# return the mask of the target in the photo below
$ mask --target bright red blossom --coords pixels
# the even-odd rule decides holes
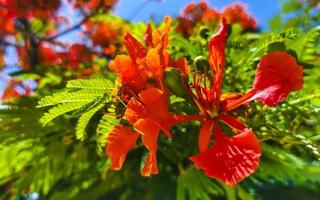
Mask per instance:
[[[226,20],[223,19],[218,33],[212,37],[209,43],[209,63],[211,67],[211,76],[209,88],[206,83],[206,74],[201,74],[197,73],[195,76],[195,82],[192,86],[196,92],[194,95],[191,89],[186,88],[198,106],[202,115],[206,115],[205,119],[199,118],[202,122],[199,137],[199,146],[200,154],[190,158],[194,163],[197,168],[204,169],[207,176],[218,179],[233,187],[256,170],[259,164],[259,158],[261,154],[261,150],[258,140],[251,130],[246,128],[238,119],[226,113],[227,112],[245,103],[256,99],[270,106],[274,105],[283,100],[292,91],[301,89],[302,85],[302,67],[298,65],[292,56],[284,52],[274,52],[262,57],[258,67],[256,78],[253,85],[253,88],[243,95],[221,94],[223,75],[225,63],[225,51],[227,35],[227,27]],[[229,137],[224,134],[219,126],[220,121],[229,126],[236,135]],[[214,137],[214,142],[210,147],[211,137]]]
[[[61,4],[60,0],[52,0],[48,1],[42,0],[2,0],[4,1],[4,5],[17,17],[27,17],[31,16],[38,17],[47,17],[51,15],[58,9]]]
[[[176,31],[180,33],[185,36],[190,36],[192,33],[194,28],[199,24],[204,23],[212,26],[212,23],[218,21],[222,17],[226,18],[227,22],[231,24],[239,23],[244,31],[252,31],[256,30],[257,26],[256,20],[246,11],[246,6],[242,4],[236,4],[228,6],[221,12],[216,11],[215,9],[211,8],[204,2],[197,3],[199,4],[192,3],[188,5],[182,10],[182,14],[178,18],[178,25]]]
[[[237,3],[238,4],[231,5],[227,7],[223,10],[221,15],[226,18],[227,22],[232,24],[235,23],[239,23],[244,31],[252,31],[256,29],[257,28],[257,24],[255,19],[247,13],[245,5]]]

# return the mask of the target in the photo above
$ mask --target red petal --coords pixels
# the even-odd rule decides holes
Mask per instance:
[[[223,114],[219,116],[219,120],[220,120],[229,126],[238,130],[243,131],[244,131],[245,127],[241,122],[240,120],[229,115]]]
[[[146,32],[144,34],[143,39],[147,47],[153,48],[154,47],[152,33],[152,29],[150,21],[147,25]]]
[[[164,20],[165,26],[163,37],[162,39],[163,43],[163,49],[166,49],[168,47],[169,43],[169,37],[170,27],[172,22],[172,18],[167,16]]]
[[[181,58],[175,61],[170,58],[170,55],[168,58],[168,65],[169,67],[173,67],[179,70],[185,75],[187,76],[189,73],[190,72],[190,68],[187,62],[186,58]]]
[[[206,175],[212,178],[216,178],[222,181],[233,188],[234,186],[248,176],[252,174],[257,168],[259,164],[259,159],[261,155],[261,150],[258,141],[256,137],[253,133],[251,129],[247,129],[243,132],[230,138],[229,138],[223,134],[218,126],[215,133],[215,141],[212,147],[201,153],[197,155],[190,158],[194,163],[196,168],[204,169]]]
[[[138,138],[139,134],[133,131],[129,128],[122,125],[118,125],[113,128],[109,134],[107,140],[106,149],[106,153],[109,157],[111,160],[111,168],[115,170],[119,170],[122,166],[128,152],[130,150],[134,147]]]
[[[218,33],[214,35],[211,39],[209,43],[209,63],[211,67],[212,75],[213,78],[214,76],[214,88],[213,88],[215,92],[216,105],[218,105],[219,100],[221,91],[223,75],[225,62],[225,51],[227,36],[227,24],[225,19],[223,18],[221,22],[220,27]]]
[[[131,58],[136,62],[137,62],[137,60],[142,58],[146,56],[146,51],[140,42],[134,38],[131,34],[128,33],[127,32],[122,41],[123,43],[126,47]]]
[[[253,90],[257,92],[254,95],[250,100],[256,99],[262,103],[269,106],[273,106],[284,100],[288,94],[292,91],[298,90],[302,89],[303,85],[303,70],[302,66],[298,65],[295,58],[289,54],[285,52],[272,52],[267,55],[262,57],[258,66],[257,72],[255,80],[253,84]]]
[[[230,110],[235,108],[243,104],[254,100],[258,100],[260,102],[269,106],[273,106],[284,100],[290,92],[302,89],[303,85],[303,70],[302,66],[298,65],[295,58],[289,54],[285,52],[273,52],[262,57],[258,66],[257,73],[253,84],[253,88],[237,100],[231,101],[227,103],[224,110]]]
[[[210,141],[213,131],[213,123],[215,123],[211,120],[204,120],[202,123],[201,129],[200,129],[198,141],[199,147],[200,152],[201,152],[205,151],[208,147],[210,143]]]
[[[157,142],[160,130],[160,128],[150,120],[144,119],[139,119],[134,125],[135,130],[137,130],[141,135],[142,133],[142,141],[145,146],[149,151],[149,154],[142,169],[141,170],[141,174],[144,176],[149,176],[152,174],[156,174],[158,173],[157,162],[157,156],[156,154],[158,146]]]

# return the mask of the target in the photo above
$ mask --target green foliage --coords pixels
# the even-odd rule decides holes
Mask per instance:
[[[73,80],[68,82],[66,87],[66,91],[59,92],[53,95],[42,98],[39,102],[38,107],[56,106],[48,110],[40,120],[42,124],[46,125],[48,123],[55,118],[71,111],[75,111],[72,116],[78,116],[82,115],[79,120],[77,131],[77,135],[79,139],[84,138],[83,133],[87,123],[89,122],[91,117],[98,111],[99,111],[112,95],[111,94],[115,88],[110,80],[102,79],[93,79],[89,80]]]
[[[208,200],[212,199],[212,196],[222,196],[223,192],[224,192],[222,188],[218,185],[214,183],[206,176],[200,171],[191,167],[181,173],[177,180],[178,185],[177,188],[177,200],[187,200],[185,199],[194,200]]]

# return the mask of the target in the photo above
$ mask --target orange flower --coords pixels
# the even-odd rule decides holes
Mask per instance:
[[[125,23],[115,22],[102,22],[90,21],[86,23],[86,28],[91,35],[92,40],[94,45],[101,46],[106,54],[109,55],[113,55],[113,53],[117,50],[121,52],[122,52],[121,38],[124,34],[124,30],[128,29],[127,25]]]
[[[137,94],[149,85],[147,82],[148,78],[153,79],[156,87],[161,88],[163,87],[162,79],[163,79],[164,70],[168,67],[174,67],[181,70],[183,73],[188,74],[189,70],[186,59],[182,58],[177,61],[173,61],[166,49],[169,44],[169,33],[171,22],[171,18],[165,18],[165,26],[163,30],[152,31],[151,25],[148,24],[146,32],[143,39],[144,39],[148,49],[144,47],[141,43],[128,33],[124,36],[122,41],[126,48],[130,56],[119,55],[109,64],[109,68],[118,74],[118,79],[122,85],[122,87],[126,87],[126,89],[121,91],[132,91],[131,94],[125,94],[125,96],[132,96],[132,94]]]
[[[129,33],[124,36],[123,43],[127,48],[129,56],[125,55],[119,55],[109,64],[109,68],[118,74],[118,79],[121,83],[120,93],[122,99],[128,102],[126,110],[123,118],[129,122],[133,127],[134,131],[131,131],[128,127],[122,128],[117,127],[110,133],[112,137],[107,139],[107,148],[106,152],[111,160],[113,169],[120,169],[127,153],[131,148],[136,139],[135,134],[138,133],[141,137],[142,142],[149,151],[148,156],[141,170],[142,176],[148,176],[158,173],[157,162],[157,150],[158,146],[157,141],[161,129],[168,137],[172,137],[169,131],[174,124],[195,118],[192,116],[177,116],[169,113],[166,92],[163,82],[163,78],[164,70],[168,67],[175,67],[188,74],[188,66],[185,59],[181,59],[177,61],[173,61],[166,49],[169,44],[169,34],[171,18],[166,18],[165,21],[164,29],[153,31],[150,23],[148,24],[146,32],[143,38],[146,44],[147,49]],[[128,142],[119,142],[122,148],[118,149],[114,141],[121,141],[126,140]],[[147,79],[152,79],[154,83],[149,83]]]
[[[127,108],[123,118],[133,125],[134,132],[128,127],[124,127],[123,125],[117,126],[111,131],[107,140],[106,152],[112,162],[111,167],[112,168],[117,170],[121,168],[126,155],[129,150],[133,148],[133,144],[136,142],[137,134],[141,135],[142,142],[149,151],[148,156],[141,170],[141,174],[144,176],[148,176],[158,173],[157,162],[157,150],[158,146],[157,142],[159,135],[161,129],[167,137],[173,137],[170,133],[170,128],[174,125],[186,121],[194,120],[199,118],[199,116],[180,116],[169,113],[166,93],[157,88],[151,87],[139,93],[138,97],[131,98],[127,105]]]
[[[173,115],[170,114],[168,110],[167,100],[165,94],[159,89],[155,88],[151,88],[141,92],[138,98],[131,98],[128,104],[124,117],[127,120],[132,124],[135,131],[131,131],[128,127],[125,128],[121,125],[114,128],[107,140],[107,150],[106,152],[112,162],[111,168],[116,169],[120,169],[126,154],[132,148],[137,138],[137,132],[141,135],[142,142],[149,151],[149,153],[145,163],[140,173],[144,176],[148,176],[158,173],[157,162],[157,140],[161,129],[168,137],[172,137],[169,131],[172,125],[178,122]]]

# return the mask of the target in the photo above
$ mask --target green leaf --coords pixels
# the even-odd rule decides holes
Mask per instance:
[[[98,127],[96,133],[96,139],[98,146],[97,152],[101,155],[103,151],[103,147],[104,147],[109,133],[113,127],[119,123],[119,119],[117,119],[117,117],[111,114],[104,114],[100,121],[99,122]]]
[[[224,194],[223,190],[214,183],[206,176],[203,173],[203,172],[192,167],[191,167],[181,173],[177,181],[178,183],[176,200],[183,200],[187,199],[194,200],[211,200],[212,195],[217,196]]]
[[[42,98],[38,103],[37,107],[43,107],[56,105],[61,103],[80,102],[88,102],[92,101],[98,97],[104,95],[104,92],[100,90],[84,89],[74,92],[70,92],[66,91],[56,93],[51,96],[47,96]]]
[[[59,104],[59,105],[53,108],[52,108],[46,113],[41,117],[40,121],[44,126],[52,120],[59,116],[74,110],[78,109],[87,104],[87,102],[83,102],[84,101],[80,102],[71,102],[63,104]]]
[[[88,79],[86,80],[74,80],[68,81],[67,86],[67,88],[80,89],[89,89],[106,90],[114,90],[115,88],[115,87],[112,81],[105,79]]]
[[[105,104],[101,104],[81,115],[78,121],[76,128],[76,138],[82,141],[83,140],[84,140],[86,133],[86,127],[88,126],[89,122],[96,112],[100,110],[104,105]]]

